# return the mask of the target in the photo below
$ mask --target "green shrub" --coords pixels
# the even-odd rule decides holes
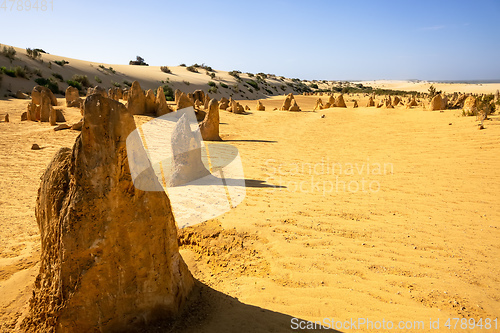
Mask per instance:
[[[28,56],[29,57],[35,60],[41,59],[42,55],[39,49],[34,49],[26,48],[26,52]]]
[[[260,88],[258,84],[258,83],[253,80],[246,80],[246,84],[247,83],[253,87],[254,89],[258,91],[259,89],[260,91]]]
[[[240,76],[239,75],[241,72],[237,70],[234,70],[227,73],[237,79],[240,79]]]
[[[136,60],[134,62],[133,60],[129,61],[129,65],[135,65],[146,66],[150,66],[146,63],[145,63],[144,59],[142,57],[138,56],[136,56]]]
[[[94,79],[97,83],[102,83],[102,80],[97,76],[95,76]]]
[[[186,67],[186,64],[183,63],[178,66],[182,67]]]
[[[286,91],[287,88],[286,85],[281,85],[280,88],[284,91]]]
[[[121,86],[121,84],[117,82],[113,81],[111,81],[111,84],[116,87],[120,88]]]
[[[228,85],[222,82],[220,82],[220,86],[223,88],[228,88]]]
[[[19,66],[16,66],[14,69],[15,76],[18,77],[23,78],[27,78],[26,75],[26,71],[23,67]]]
[[[174,101],[175,99],[174,93],[173,89],[169,86],[167,85],[163,85],[165,86],[162,86],[166,100],[169,101]]]
[[[319,89],[318,85],[315,83],[311,83],[310,86],[311,88],[315,89]]]
[[[216,87],[216,83],[212,81],[210,81],[209,80],[208,85],[212,87]]]
[[[16,77],[16,75],[15,70],[11,69],[7,69],[6,67],[0,67],[0,71],[4,73],[8,76],[12,77]]]
[[[62,67],[63,66],[67,64],[69,64],[69,62],[65,60],[57,60],[53,62]]]
[[[126,80],[125,81],[124,79],[123,84],[129,87],[133,86],[132,85],[132,83]]]
[[[254,77],[255,75],[253,73],[247,72],[246,74],[250,77]]]
[[[44,86],[50,89],[54,94],[58,94],[60,93],[58,85],[58,83],[52,78],[47,79],[43,78],[38,78],[34,81],[39,85]]]
[[[85,75],[74,74],[71,80],[79,82],[84,88],[90,87],[90,82],[87,76]]]
[[[9,47],[3,46],[3,48],[1,52],[0,53],[4,56],[9,59],[11,63],[15,59],[16,51],[13,47]]]
[[[111,67],[109,67],[109,71],[110,71],[114,74],[116,74],[116,70],[115,70]]]
[[[70,86],[77,88],[78,90],[82,90],[82,86],[81,83],[73,80],[67,80],[66,83]]]
[[[61,74],[57,73],[52,73],[52,76],[57,79],[61,82],[65,81],[64,80]]]
[[[190,84],[190,82],[185,80],[184,79],[183,83],[189,86]]]
[[[97,66],[100,68],[104,70],[107,68],[105,66],[101,64],[102,65]]]
[[[169,74],[171,73],[171,69],[170,71],[169,67],[165,66],[161,66],[160,69],[162,72]]]
[[[266,88],[265,87],[265,91],[270,95],[273,95],[273,92],[270,90]]]
[[[217,93],[218,90],[216,86],[212,86],[208,89],[208,93],[213,94]]]
[[[40,69],[36,68],[33,72],[34,74],[40,77],[42,77],[42,73]]]
[[[198,73],[198,72],[197,68],[193,65],[191,66],[186,67],[187,70],[191,72]]]

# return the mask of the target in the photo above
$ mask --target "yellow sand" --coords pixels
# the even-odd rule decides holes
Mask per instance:
[[[196,277],[211,291],[196,308],[196,322],[187,321],[176,330],[183,332],[219,332],[230,326],[230,331],[289,331],[292,317],[308,320],[364,318],[394,322],[422,320],[428,329],[429,319],[440,319],[441,331],[448,317],[492,318],[498,316],[500,307],[499,264],[500,209],[497,202],[500,191],[500,123],[497,115],[480,132],[473,117],[461,117],[459,110],[440,112],[422,111],[421,107],[408,110],[400,106],[394,109],[352,108],[352,97],[346,97],[347,109],[330,109],[311,112],[317,97],[296,96],[303,112],[270,111],[284,101],[282,96],[262,101],[268,111],[254,111],[256,101],[239,101],[252,107],[248,115],[238,115],[221,111],[221,138],[239,149],[248,186],[246,199],[236,208],[213,221],[182,231],[201,235],[216,231],[219,223],[225,231],[219,236],[208,237],[205,245],[182,247],[182,254]],[[0,319],[3,331],[10,332],[30,295],[40,256],[39,233],[34,214],[39,179],[50,159],[60,147],[71,147],[78,132],[70,131],[54,132],[47,123],[20,122],[20,115],[26,108],[27,100],[0,101],[0,119],[9,112],[11,123],[0,123]],[[78,109],[65,109],[69,122],[79,120]],[[44,149],[37,151],[29,150],[34,142]]]

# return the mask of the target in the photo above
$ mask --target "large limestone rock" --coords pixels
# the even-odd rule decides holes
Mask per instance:
[[[36,111],[37,109],[36,105],[32,102],[30,102],[27,107],[27,120],[34,121],[39,121],[39,117],[37,120],[37,115]]]
[[[401,99],[397,96],[395,96],[392,102],[392,105],[395,106],[399,105],[399,104],[401,101]]]
[[[256,110],[259,111],[265,111],[265,107],[259,99],[257,102]]]
[[[353,108],[358,108],[358,104],[356,100],[354,102]]]
[[[189,107],[194,107],[194,103],[192,101],[186,94],[181,92],[181,93],[178,99],[177,100],[177,110],[178,110]]]
[[[201,158],[201,142],[198,142],[194,134],[191,130],[186,114],[183,114],[178,121],[174,128],[172,135],[171,142],[173,157],[173,171],[171,176],[167,182],[167,186],[173,187],[182,185],[203,177],[209,175],[210,173],[205,167]]]
[[[156,116],[161,116],[165,114],[169,113],[173,111],[169,106],[167,103],[164,92],[163,87],[160,86],[157,90],[155,105],[156,103]]]
[[[108,92],[109,98],[113,99],[117,101],[118,101],[123,98],[123,92],[121,88],[117,87],[113,87],[108,90]]]
[[[342,93],[341,95],[340,95],[336,98],[335,105],[333,106],[337,107],[347,108],[345,107],[347,107],[344,100]]]
[[[219,103],[219,109],[222,110],[226,110],[229,106],[229,100],[227,98],[223,97],[222,97]]]
[[[291,111],[301,111],[301,110],[297,103],[295,99],[294,100],[293,98],[292,103],[288,110]]]
[[[146,93],[146,113],[149,114],[156,114],[156,97],[152,89],[148,89]]]
[[[474,96],[470,96],[466,98],[464,103],[463,110],[466,114],[475,115],[477,115],[477,101],[475,97]]]
[[[79,100],[80,99],[79,95],[79,91],[77,88],[70,86],[69,85],[65,92],[66,107],[74,104],[74,102]]]
[[[205,94],[203,90],[196,90],[193,92],[193,96],[194,102],[199,101],[203,104],[204,104],[205,96]]]
[[[313,110],[314,111],[323,109],[323,103],[321,98],[318,98],[316,102],[316,104]]]
[[[40,109],[40,118],[39,118],[41,122],[48,122],[52,108],[50,95],[43,91],[41,94],[41,102],[39,107]]]
[[[89,96],[93,94],[98,94],[102,96],[107,98],[109,97],[108,93],[103,87],[99,86],[95,86],[94,88],[88,88],[87,92],[87,96]]]
[[[132,180],[128,161],[137,157],[127,155],[126,138],[136,128],[131,112],[119,102],[96,95],[90,95],[85,102],[84,126],[72,149],[63,148],[56,154],[42,177],[36,205],[35,215],[41,232],[41,252],[40,269],[29,305],[29,312],[21,325],[23,330],[29,332],[117,332],[130,331],[159,319],[164,320],[176,314],[193,287],[193,279],[178,251],[177,231],[169,200],[164,191],[146,192],[135,188]],[[159,182],[155,177],[149,177],[151,182]]]
[[[443,102],[442,98],[440,94],[439,94],[435,96],[434,96],[431,101],[429,106],[429,110],[431,111],[438,110],[443,110]]]
[[[331,104],[330,105],[330,107],[334,107],[335,105],[335,99],[333,95],[330,95],[329,99],[327,103]]]
[[[33,104],[40,105],[41,103],[41,98],[42,92],[49,96],[51,105],[53,106],[57,106],[57,100],[51,90],[46,87],[45,87],[38,85],[33,88],[31,95]]]
[[[141,87],[138,81],[134,81],[128,92],[128,102],[127,106],[132,115],[142,115],[146,113],[146,98],[144,92]]]
[[[375,106],[375,104],[374,100],[372,96],[369,97],[366,107],[367,105],[367,107],[371,107]]]
[[[176,89],[174,92],[174,100],[177,105],[178,100],[182,93],[179,89]]]
[[[292,100],[294,100],[294,97],[292,93],[289,93],[286,97],[284,101],[280,110],[283,111],[288,111],[290,107],[292,104]]]
[[[209,93],[205,94],[204,105],[204,109],[208,110],[210,101],[210,98],[208,94]]]
[[[221,141],[219,133],[219,107],[218,103],[216,99],[212,99],[209,104],[209,108],[204,120],[200,125],[200,130],[203,140],[208,141]]]

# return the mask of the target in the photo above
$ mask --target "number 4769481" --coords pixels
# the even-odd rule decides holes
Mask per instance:
[[[37,0],[33,1],[28,0],[22,1],[24,0],[1,0],[0,10],[7,11],[31,11],[29,10],[38,11],[49,11],[47,10],[53,11],[53,0],[40,0],[42,1]]]

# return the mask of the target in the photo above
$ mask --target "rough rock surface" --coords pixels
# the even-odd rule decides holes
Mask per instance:
[[[288,111],[290,107],[292,104],[292,100],[294,100],[294,97],[292,93],[289,93],[286,97],[284,101],[280,110],[283,111]]]
[[[176,124],[172,134],[171,142],[173,157],[173,171],[171,177],[167,182],[167,186],[179,186],[200,178],[210,174],[210,173],[205,167],[201,158],[201,143],[196,140],[195,136],[191,130],[186,114],[183,114]]]
[[[146,98],[144,92],[141,87],[138,81],[134,81],[128,93],[128,102],[127,106],[132,115],[142,115],[146,113]]]
[[[316,102],[316,104],[313,110],[313,111],[318,110],[319,110],[323,109],[323,103],[321,98],[318,98]]]
[[[375,104],[374,100],[372,96],[369,97],[366,107],[367,105],[367,107],[371,107],[375,106]]]
[[[44,92],[49,96],[51,105],[56,106],[57,106],[57,100],[51,90],[45,87],[39,85],[34,87],[31,94],[33,104],[40,105],[41,103],[41,96],[42,92]]]
[[[217,99],[212,99],[209,104],[208,111],[203,121],[200,125],[200,130],[203,140],[210,141],[221,141],[219,133],[219,107]]]
[[[347,108],[345,107],[347,107],[344,100],[342,93],[341,95],[340,95],[336,98],[335,105],[333,106],[337,107]]]
[[[169,106],[167,103],[164,93],[163,87],[160,86],[157,90],[155,105],[156,103],[156,116],[161,116],[165,114],[169,113],[173,111]]]
[[[291,111],[301,111],[301,110],[297,103],[295,99],[293,99],[291,104],[288,110]]]
[[[42,176],[35,213],[41,233],[41,252],[40,269],[29,306],[29,312],[21,325],[23,330],[29,332],[105,332],[128,331],[159,319],[164,320],[177,313],[193,286],[193,279],[178,251],[177,232],[169,200],[164,191],[144,192],[134,187],[129,168],[126,144],[126,138],[136,127],[131,113],[120,103],[95,94],[85,100],[84,126],[72,149],[63,147],[55,156]]]
[[[219,103],[219,109],[222,110],[226,110],[229,106],[229,100],[227,98],[223,97],[222,97]]]
[[[438,110],[443,110],[443,103],[442,98],[440,94],[439,94],[435,96],[434,96],[431,101],[429,106],[429,110],[431,111]]]
[[[148,89],[146,93],[146,113],[149,114],[156,114],[156,97],[152,89]]]
[[[194,107],[194,103],[192,101],[185,93],[181,93],[178,99],[177,100],[177,110],[178,110],[189,107]]]
[[[259,99],[257,102],[256,110],[259,111],[265,111],[265,107]]]
[[[463,110],[466,114],[477,115],[477,102],[475,97],[474,96],[470,96],[466,98],[464,103]]]
[[[77,88],[70,86],[66,89],[65,94],[66,106],[71,106],[69,105],[80,99],[79,94],[79,92]]]
[[[353,108],[358,108],[358,104],[356,100],[354,102]]]

